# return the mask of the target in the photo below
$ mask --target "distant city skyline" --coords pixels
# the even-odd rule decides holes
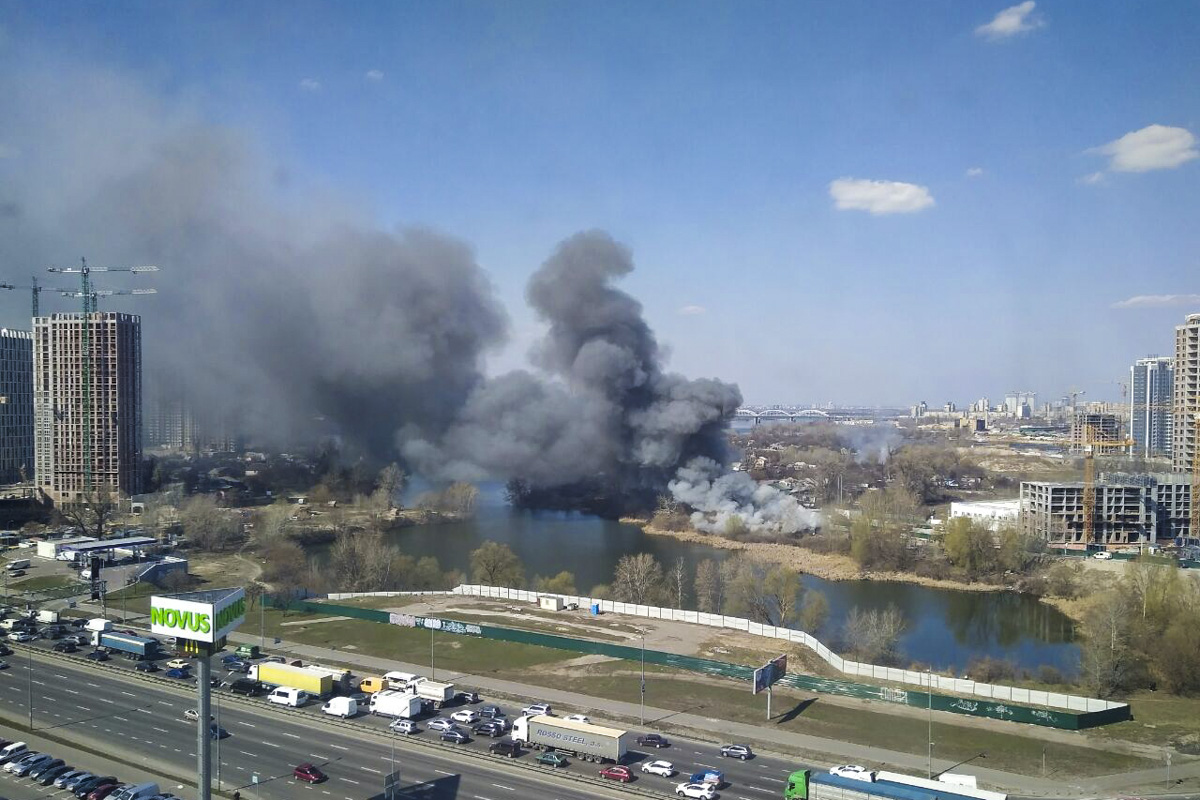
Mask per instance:
[[[262,194],[254,213],[286,213],[320,204],[322,225],[363,218],[381,230],[427,225],[467,242],[509,315],[507,342],[486,355],[489,374],[523,366],[542,329],[524,301],[525,282],[561,239],[581,229],[602,228],[631,249],[636,270],[620,284],[642,302],[674,371],[739,383],[747,405],[811,398],[847,405],[967,404],[1022,388],[1051,401],[1076,386],[1093,399],[1119,400],[1130,363],[1143,356],[1172,354],[1174,327],[1200,308],[1199,148],[1199,15],[1194,4],[917,2],[572,4],[472,2],[278,5],[32,3],[0,0],[0,281],[24,283],[53,263],[134,259],[156,240],[127,217],[78,213],[89,186],[120,184],[148,156],[196,131],[222,131],[256,159],[246,185],[220,186],[221,214],[240,213],[244,191]],[[166,282],[158,299],[110,308],[144,315],[147,348],[173,316]],[[27,292],[0,292],[0,326],[29,330]],[[200,261],[172,265],[180,275],[217,269]],[[255,263],[220,269],[250,282]],[[56,311],[76,310],[66,299],[42,297]],[[175,220],[184,252],[191,219]],[[201,169],[180,181],[219,180]]]

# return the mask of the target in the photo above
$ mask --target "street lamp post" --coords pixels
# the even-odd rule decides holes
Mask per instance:
[[[33,648],[31,643],[26,643],[28,659],[27,666],[27,679],[28,697],[29,719],[29,727],[31,733],[34,728],[34,702],[32,686],[32,656]]]
[[[927,698],[928,704],[927,713],[928,733],[927,778],[932,779],[932,752],[933,748],[932,731],[932,679],[931,668],[927,670]]]
[[[644,629],[641,633],[641,665],[640,688],[640,722],[644,727],[644,702],[646,690],[645,673],[645,661],[644,657],[645,653],[645,646]]]
[[[434,636],[435,632],[433,627],[430,627],[431,639],[431,679],[436,681],[435,651],[434,644],[435,646],[435,640]]]

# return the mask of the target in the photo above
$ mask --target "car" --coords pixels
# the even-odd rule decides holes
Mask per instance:
[[[109,657],[106,651],[99,649],[97,649],[90,652],[85,655],[85,659],[101,662],[108,661]]]
[[[41,765],[49,763],[55,759],[49,754],[37,754],[27,760],[23,760],[17,764],[16,768],[10,771],[17,777],[23,777],[29,774],[32,770]]]
[[[830,774],[842,777],[871,782],[875,779],[875,773],[860,765],[848,764],[833,767],[829,771]]]
[[[462,703],[476,704],[481,702],[480,694],[474,691],[458,691],[455,696],[456,700]]]
[[[79,770],[71,769],[57,775],[53,782],[54,788],[65,788],[67,783],[77,778],[81,778],[89,774],[84,770]]]
[[[628,767],[620,765],[613,765],[601,769],[598,773],[600,777],[625,783],[630,782],[635,778],[632,772]]]
[[[551,706],[546,703],[534,703],[522,709],[522,714],[526,716],[543,715],[552,716]]]
[[[641,771],[667,778],[673,777],[677,772],[672,763],[667,761],[659,760],[649,762],[642,764]]]
[[[74,768],[64,763],[44,771],[39,777],[37,782],[43,786],[49,786],[57,780],[60,776],[73,772]]]
[[[488,706],[483,706],[478,710],[481,717],[495,719],[504,717],[505,713],[499,707],[492,705],[486,705]]]
[[[221,660],[223,665],[228,666],[232,664],[238,664],[243,663],[243,659],[239,656],[235,654],[226,654]]]
[[[0,670],[5,670],[10,668],[10,665],[5,661],[0,661]]]
[[[472,732],[476,734],[493,738],[503,736],[505,732],[503,725],[498,721],[489,720],[477,724],[472,728]]]
[[[174,658],[166,662],[165,666],[169,669],[179,669],[188,670],[191,666],[191,659]]]
[[[454,729],[446,730],[442,732],[440,738],[442,741],[449,742],[456,744],[462,744],[468,742],[471,738],[463,731],[456,728]]]
[[[24,576],[28,573],[23,569],[8,570],[8,577],[19,577]]]
[[[199,720],[200,716],[198,710],[194,708],[189,708],[184,711],[183,716],[186,721],[193,722]],[[210,714],[210,721],[216,717]]]
[[[565,717],[564,720],[586,724],[590,724],[590,720],[587,716],[580,714],[573,714]]]
[[[89,636],[82,634],[76,634],[76,635],[65,637],[65,641],[73,641],[77,646],[82,647],[89,645],[92,642]]]
[[[78,628],[82,628],[86,626],[89,620],[85,618],[75,618],[70,620],[68,624],[72,627]]]
[[[547,751],[538,755],[535,763],[548,765],[555,768],[568,766],[569,763],[565,757],[558,753],[553,751]]]
[[[30,770],[28,774],[32,780],[37,780],[47,771],[64,765],[66,763],[61,759],[53,759],[53,760],[42,762]]]
[[[14,759],[4,766],[5,771],[12,773],[27,764],[32,764],[50,757],[37,751],[26,751],[21,753]]]
[[[690,783],[705,783],[717,788],[724,784],[724,773],[714,768],[706,768],[704,770],[691,774],[687,782]]]
[[[455,730],[457,727],[454,721],[444,718],[436,718],[427,722],[427,727],[432,730],[443,731]]]
[[[717,797],[717,793],[710,784],[702,783],[681,783],[676,788],[675,793],[680,796],[688,798],[697,798],[700,800],[713,800]]]
[[[119,789],[122,788],[123,784],[117,783],[106,783],[97,786],[86,796],[86,800],[103,800],[113,794]]]
[[[395,719],[389,725],[389,729],[395,732],[407,735],[415,734],[420,732],[418,725],[414,721],[407,719]]]
[[[36,638],[35,635],[27,631],[17,630],[19,631],[14,631],[8,634],[8,638],[13,641],[20,642],[29,642]]]
[[[479,721],[481,717],[475,710],[464,709],[453,713],[451,717],[454,721],[466,724],[471,724]]]
[[[97,777],[93,776],[82,781],[77,784],[72,791],[75,796],[79,798],[83,798],[90,794],[93,790],[101,786],[111,784],[115,785],[118,782],[115,776],[111,776]]]
[[[210,734],[212,739],[217,740],[228,738],[230,735],[227,730],[214,723],[210,724]]]
[[[266,693],[267,689],[266,685],[251,679],[245,678],[235,680],[230,684],[229,689],[232,694],[238,694],[246,696],[259,696]]]
[[[263,663],[285,663],[285,659],[280,656],[270,656],[263,659]]]
[[[1112,553],[1105,551],[1101,551],[1093,554],[1093,559],[1104,560],[1111,560],[1113,557]]]
[[[720,751],[721,756],[726,757],[737,758],[744,761],[753,757],[753,753],[749,745],[733,744],[721,746]]]
[[[519,743],[512,741],[503,741],[499,742],[495,742],[488,747],[488,753],[495,755],[503,755],[511,758],[515,758],[519,756],[521,752]]]
[[[139,672],[152,673],[161,670],[157,663],[153,661],[140,661],[134,664],[134,670]]]
[[[171,668],[164,671],[164,676],[168,678],[179,679],[186,679],[190,678],[189,670],[177,668]]]
[[[648,733],[637,737],[636,742],[638,746],[661,748],[670,747],[670,742],[666,738],[659,734],[655,733]]]
[[[48,626],[40,630],[40,636],[45,639],[52,640],[57,640],[62,638],[65,634],[65,630],[58,626]]]
[[[6,656],[10,655],[14,652],[12,649],[2,642],[0,642],[0,656]]]
[[[248,662],[244,661],[240,661],[231,664],[227,664],[226,667],[229,672],[244,674],[248,674],[252,665]]]
[[[313,784],[324,781],[327,777],[319,768],[312,764],[306,762],[296,766],[293,771],[293,778]]]
[[[64,782],[64,788],[72,792],[80,785],[84,782],[98,776],[83,769],[79,774],[73,776]]]
[[[56,642],[52,649],[54,652],[69,653],[73,653],[78,651],[78,645],[72,640],[65,640]]]

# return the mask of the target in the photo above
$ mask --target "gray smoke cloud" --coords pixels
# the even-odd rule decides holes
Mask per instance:
[[[769,485],[760,484],[743,472],[730,472],[726,466],[711,459],[698,457],[687,463],[669,484],[670,491],[677,500],[695,509],[691,517],[692,525],[698,530],[716,533],[726,533],[731,520],[740,520],[751,534],[791,534],[820,527],[820,514],[805,508],[793,497]]]
[[[890,453],[904,442],[904,435],[892,424],[875,423],[868,425],[859,425],[839,426],[837,430],[838,438],[855,451],[855,462],[860,463],[884,463],[890,458]]]

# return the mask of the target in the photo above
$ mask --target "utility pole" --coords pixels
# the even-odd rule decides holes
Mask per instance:
[[[645,673],[644,667],[645,663],[644,659],[645,649],[645,638],[644,629],[641,633],[641,667],[640,690],[640,722],[644,727],[644,702],[646,690]]]
[[[211,800],[212,757],[211,710],[210,677],[211,673],[210,660],[203,651],[195,657],[197,668],[197,693],[198,727],[197,738],[198,800]]]
[[[435,637],[434,639],[435,632],[434,628],[430,626],[431,642],[431,680],[436,680],[435,651]]]
[[[927,778],[932,779],[932,752],[933,748],[932,731],[932,679],[931,668],[927,670],[927,699],[928,705],[927,712],[928,734]]]

